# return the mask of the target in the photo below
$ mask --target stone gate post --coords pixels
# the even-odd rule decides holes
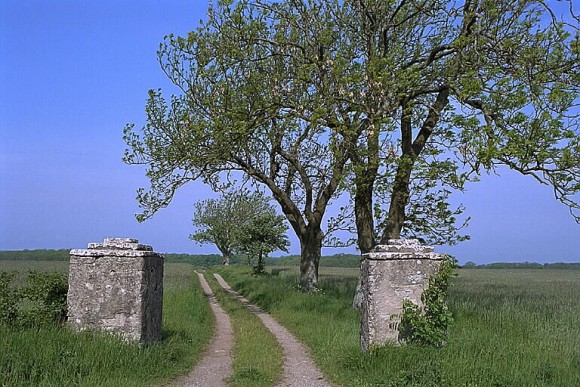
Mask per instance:
[[[363,255],[363,261],[361,267],[362,302],[361,309],[361,348],[364,352],[374,346],[399,343],[399,334],[398,330],[403,301],[407,299],[422,306],[421,295],[428,286],[430,276],[438,271],[444,255],[434,253],[434,249],[429,246],[423,246],[415,239],[401,240],[389,240],[388,245],[378,245],[372,252]]]
[[[139,244],[136,239],[122,238],[106,238],[103,243],[89,243],[88,249],[75,249],[70,252],[68,303],[68,323],[77,330],[98,329],[114,332],[128,340],[146,343],[161,340],[161,333],[163,290],[163,257],[153,251],[151,246]]]

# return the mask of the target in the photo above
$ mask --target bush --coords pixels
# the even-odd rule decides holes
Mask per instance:
[[[53,273],[29,271],[23,287],[14,287],[12,283],[17,273],[0,272],[0,323],[10,326],[19,327],[33,327],[60,324],[65,321],[67,313],[67,296],[68,286],[66,276],[60,273]]]
[[[17,307],[19,299],[17,293],[10,285],[17,273],[15,272],[0,272],[0,324],[11,325],[14,323],[17,315]]]
[[[429,286],[423,293],[421,297],[424,306],[422,308],[407,299],[403,303],[403,311],[399,331],[401,338],[408,343],[415,344],[439,347],[444,346],[447,336],[448,327],[453,323],[453,316],[447,305],[447,298],[450,281],[454,274],[457,267],[457,262],[452,256],[448,256],[442,263],[437,273],[432,276],[429,280]]]

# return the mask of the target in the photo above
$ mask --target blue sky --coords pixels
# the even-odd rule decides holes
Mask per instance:
[[[183,34],[194,28],[206,14],[208,2],[204,0],[124,1],[52,1],[2,0],[0,6],[0,250],[80,248],[109,236],[134,237],[162,252],[218,253],[214,246],[199,246],[189,240],[193,202],[213,195],[207,186],[195,183],[181,189],[171,205],[143,224],[137,223],[133,215],[139,211],[135,197],[136,188],[148,185],[142,168],[124,165],[121,160],[125,146],[121,135],[126,123],[144,124],[147,89],[161,88],[168,93],[175,92],[156,63],[156,49],[168,33]],[[464,203],[472,220],[468,232],[473,239],[454,247],[439,246],[436,251],[454,253],[462,263],[470,260],[480,263],[503,261],[580,262],[580,228],[569,214],[568,209],[554,200],[551,189],[507,170],[501,177],[483,176],[481,182],[470,186],[467,193],[455,199]],[[299,247],[294,237],[291,253],[299,253]],[[324,250],[328,254],[355,250]]]

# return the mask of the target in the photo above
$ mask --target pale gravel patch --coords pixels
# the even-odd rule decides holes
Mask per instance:
[[[230,287],[224,279],[218,274],[214,272],[214,276],[218,282],[224,289],[232,294],[245,305],[247,309],[254,313],[273,334],[283,349],[284,357],[284,369],[283,380],[276,386],[285,387],[328,387],[332,386],[324,377],[309,355],[307,348],[303,345],[284,327],[277,322],[274,318],[264,311],[250,302]]]
[[[169,385],[174,386],[224,387],[229,386],[227,382],[233,373],[231,356],[234,340],[233,332],[229,317],[219,305],[209,285],[202,274],[196,271],[204,293],[209,298],[210,306],[216,318],[216,329],[210,346],[202,358],[190,373],[171,382]]]

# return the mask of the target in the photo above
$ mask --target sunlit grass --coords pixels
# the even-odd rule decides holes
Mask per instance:
[[[282,271],[275,276],[257,280],[249,275],[247,270],[239,268],[223,268],[223,274],[231,284],[252,300],[268,310],[311,348],[316,361],[329,379],[344,386],[370,386],[381,385],[404,386],[567,386],[580,385],[580,275],[580,271],[564,270],[461,270],[450,292],[450,305],[456,317],[456,323],[452,326],[447,346],[441,349],[418,347],[388,347],[365,354],[359,351],[359,317],[351,306],[357,279],[353,273],[321,273],[320,285],[323,291],[312,295],[296,292],[297,279],[295,270]]]
[[[186,372],[197,362],[210,340],[213,330],[212,314],[208,304],[189,265],[165,264],[164,288],[163,339],[161,343],[145,346],[130,344],[110,335],[94,333],[76,333],[66,328],[56,327],[49,329],[11,329],[0,325],[0,385],[35,386],[41,385],[124,386],[141,386],[166,381]],[[18,262],[21,266],[12,264],[9,270],[22,269],[26,272],[29,268],[51,271],[61,262],[34,262],[31,268],[30,262]]]
[[[580,380],[580,270],[460,270],[448,299],[456,320],[451,329],[447,345],[441,349],[415,347],[385,348],[364,354],[359,350],[359,315],[351,306],[357,279],[357,270],[321,268],[320,292],[310,295],[297,292],[297,268],[280,271],[275,275],[254,278],[247,267],[218,267],[219,271],[231,285],[252,301],[270,312],[312,350],[312,354],[328,379],[339,385],[354,386],[579,386]],[[163,333],[163,343],[146,347],[130,345],[109,336],[72,332],[67,329],[15,330],[0,327],[0,385],[115,385],[132,386],[162,383],[188,371],[202,354],[212,334],[212,314],[190,266],[166,264]],[[210,275],[206,275],[224,307],[236,322],[236,342],[233,385],[272,385],[278,380],[281,366],[280,350],[258,320],[247,312],[240,303],[221,291]],[[66,271],[66,262],[39,263],[3,261],[0,270],[29,270]],[[270,372],[257,364],[269,364]],[[264,354],[267,360],[257,359]]]

